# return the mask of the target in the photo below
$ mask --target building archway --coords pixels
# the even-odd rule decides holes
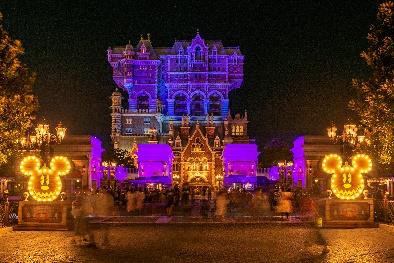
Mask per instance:
[[[174,113],[177,117],[178,116],[188,115],[188,111],[187,107],[188,99],[186,95],[182,93],[179,93],[174,96]]]
[[[209,96],[209,98],[208,113],[213,115],[216,116],[221,116],[221,101],[222,99],[220,95],[216,93],[214,93]]]
[[[204,116],[205,114],[204,101],[204,97],[202,94],[198,93],[197,93],[193,95],[191,101],[191,116]]]
[[[149,102],[150,98],[148,94],[144,93],[142,93],[137,96],[137,109],[138,111],[147,112],[149,111]]]

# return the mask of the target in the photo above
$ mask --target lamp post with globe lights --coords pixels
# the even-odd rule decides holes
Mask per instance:
[[[23,156],[34,155],[40,156],[43,162],[44,166],[49,167],[52,153],[53,149],[50,147],[54,144],[60,144],[64,139],[66,135],[67,128],[60,122],[56,125],[54,133],[50,131],[50,125],[44,122],[42,123],[38,123],[36,127],[32,129],[23,137],[16,142],[19,143],[20,149]]]
[[[109,162],[103,161],[105,162],[102,162],[103,183],[102,185],[106,185],[109,188],[114,188],[116,184],[116,174],[115,176],[117,164],[116,162]]]
[[[361,151],[366,146],[370,145],[369,132],[365,129],[361,134],[359,129],[356,125],[351,123],[345,124],[341,134],[333,122],[330,127],[327,128],[327,134],[330,139],[335,143],[342,145],[342,153],[347,159],[355,149]]]
[[[283,160],[285,161],[278,162],[279,172],[280,177],[279,179],[281,183],[281,186],[285,188],[285,190],[292,185],[292,178],[293,162],[291,161]]]
[[[38,124],[36,128],[34,128],[34,133],[29,133],[24,137],[22,137],[19,141],[22,150],[26,151],[30,151],[39,150],[43,146],[45,147],[50,145],[52,143],[61,143],[64,139],[66,135],[67,128],[63,126],[63,125],[60,121],[55,128],[55,133],[51,133],[49,124],[42,123]]]

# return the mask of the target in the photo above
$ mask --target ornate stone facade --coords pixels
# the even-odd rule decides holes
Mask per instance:
[[[243,69],[244,57],[240,51],[239,47],[224,47],[221,41],[205,41],[198,32],[191,41],[176,41],[172,47],[153,48],[149,34],[147,39],[141,38],[135,48],[130,43],[123,47],[108,48],[108,60],[113,70],[113,79],[120,91],[113,92],[111,109],[112,123],[111,137],[115,147],[130,150],[134,145],[146,143],[167,143],[172,147],[174,158],[172,173],[174,182],[204,185],[218,185],[218,181],[223,179],[223,168],[222,153],[224,144],[235,143],[250,143],[247,134],[247,112],[242,117],[239,113],[232,117],[229,111],[229,92],[240,87],[243,80]],[[127,97],[128,107],[122,107],[122,100]]]

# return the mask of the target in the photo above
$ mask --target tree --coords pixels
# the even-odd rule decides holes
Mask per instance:
[[[287,142],[286,142],[282,139],[278,138],[274,138],[265,145],[259,157],[260,161],[259,162],[260,167],[264,167],[267,168],[273,166],[278,165],[279,162],[288,161],[293,159],[292,152],[291,154],[290,148]]]
[[[367,129],[370,134],[371,143],[368,149],[381,165],[388,167],[393,165],[394,159],[394,57],[394,2],[390,1],[385,1],[378,6],[377,20],[370,28],[367,39],[370,47],[365,51],[361,53],[361,56],[371,71],[371,75],[368,80],[354,79],[353,86],[356,91],[356,97],[349,102],[349,107],[359,116],[361,124]]]
[[[121,149],[115,149],[111,147],[111,148],[106,151],[105,152],[103,156],[103,161],[112,162],[116,162],[118,166],[119,165],[122,165],[129,168],[135,168],[134,161],[129,151]]]
[[[23,137],[31,125],[38,106],[37,98],[33,94],[33,85],[35,77],[21,61],[20,57],[24,52],[21,41],[12,39],[4,28],[2,16],[0,12],[0,165],[8,162],[18,151],[18,140]]]

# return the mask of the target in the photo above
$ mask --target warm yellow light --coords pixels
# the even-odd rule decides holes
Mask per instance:
[[[334,122],[331,127],[327,128],[327,131],[328,137],[332,139],[335,138],[337,129],[335,125],[334,126]]]
[[[63,140],[66,134],[67,128],[64,127],[61,122],[60,122],[55,129],[56,131],[58,140],[61,141]]]
[[[331,187],[334,194],[339,198],[348,200],[357,198],[363,191],[365,186],[364,181],[362,174],[370,171],[372,167],[372,161],[367,155],[363,154],[358,154],[352,157],[352,163],[351,167],[346,161],[344,166],[342,166],[342,161],[341,157],[335,154],[331,154],[326,156],[323,160],[322,165],[323,170],[327,173],[332,174],[331,183]]]
[[[358,130],[356,125],[354,124],[345,124],[344,127],[344,132],[346,136],[356,137],[357,135],[357,130]]]
[[[60,156],[56,156],[51,160],[49,168],[44,165],[44,166],[40,168],[41,164],[40,160],[34,156],[26,156],[22,161],[20,167],[21,172],[25,175],[30,177],[28,184],[28,190],[30,194],[35,200],[40,201],[52,201],[56,199],[61,192],[62,184],[60,178],[60,176],[66,175],[71,169],[71,165],[67,158]],[[40,180],[35,180],[36,177]]]
[[[359,135],[358,137],[358,141],[359,143],[363,143],[365,140],[365,136],[363,135]]]

